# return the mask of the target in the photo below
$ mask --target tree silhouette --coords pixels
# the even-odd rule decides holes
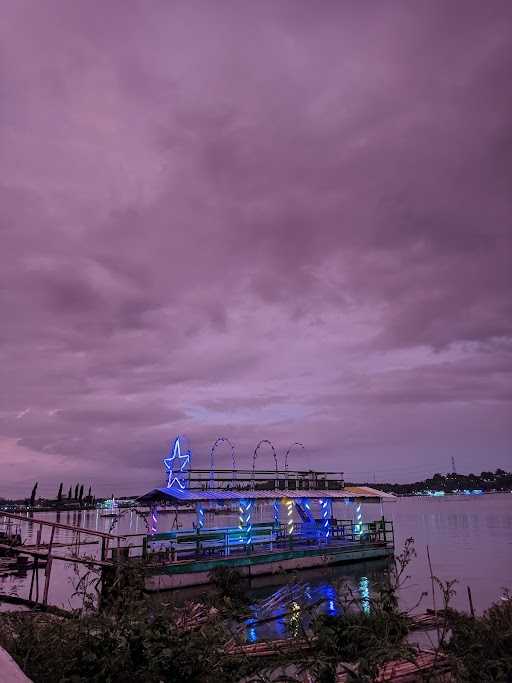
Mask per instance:
[[[57,496],[57,501],[60,502],[62,501],[63,487],[63,482],[61,482],[59,488]]]
[[[31,507],[34,507],[35,503],[36,494],[38,486],[38,482],[36,482],[33,487],[31,495],[30,502]]]
[[[78,497],[80,502],[82,502],[84,489],[84,485],[83,484],[80,486],[79,495]]]
[[[72,496],[72,488],[70,485],[68,493],[68,500],[71,500]]]
[[[74,494],[74,500],[77,500],[78,498],[79,484],[77,483],[75,487]]]

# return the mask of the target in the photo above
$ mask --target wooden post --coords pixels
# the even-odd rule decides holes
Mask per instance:
[[[29,599],[31,602],[32,598],[34,585],[36,568],[35,560],[33,557],[33,564],[31,581],[29,595]]]
[[[429,547],[427,544],[426,549],[428,562],[430,574],[431,584],[432,590],[432,594],[433,608],[435,614],[436,612],[435,589],[434,583],[434,579],[432,569],[431,561],[429,551]]]
[[[35,585],[36,591],[35,602],[38,603],[39,601],[39,575],[38,571],[39,567],[39,559],[37,556],[34,558],[35,572]]]
[[[431,560],[430,559],[429,548],[428,543],[426,547],[429,568],[431,581],[432,591],[432,595],[433,607],[434,615],[437,615],[436,609],[435,592],[434,578],[432,570]],[[436,627],[438,643],[439,645],[440,637],[440,629],[438,621],[436,619]]]
[[[470,609],[471,616],[474,618],[475,616],[474,608],[472,598],[471,590],[468,584],[467,589],[468,597]]]
[[[52,547],[54,539],[55,531],[55,526],[52,526],[51,532],[49,545],[48,550],[48,556],[50,556],[52,551]]]
[[[36,550],[38,550],[41,542],[42,530],[42,524],[39,524],[39,526],[36,537]]]
[[[50,579],[52,564],[52,557],[48,555],[48,558],[45,570],[45,582],[43,594],[43,606],[46,607],[47,605]]]

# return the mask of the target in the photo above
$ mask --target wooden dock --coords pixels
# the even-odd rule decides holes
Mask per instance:
[[[30,566],[32,573],[28,600],[35,603],[39,603],[39,572],[44,571],[44,581],[41,604],[44,608],[48,603],[48,598],[53,562],[58,561],[102,569],[110,569],[115,568],[117,563],[108,558],[109,549],[116,550],[119,558],[122,537],[103,532],[71,525],[2,511],[1,516],[7,519],[30,524],[36,527],[36,542],[29,545],[6,543],[0,543],[0,548],[5,554],[15,558],[22,556],[29,557],[33,560]],[[100,544],[100,558],[93,558],[80,554],[83,547]],[[73,539],[69,542],[56,542],[55,535],[57,529],[73,532]],[[49,530],[49,540],[43,542],[43,530],[46,526]],[[55,552],[55,548],[70,548],[71,552],[61,554]],[[17,567],[15,571],[24,570],[23,566]],[[4,571],[11,570],[4,567]]]

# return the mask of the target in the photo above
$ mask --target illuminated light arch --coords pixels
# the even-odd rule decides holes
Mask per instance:
[[[210,476],[209,483],[211,488],[215,478],[214,459],[215,451],[218,445],[224,442],[228,444],[231,448],[232,464],[232,473],[233,485],[236,478],[236,464],[235,447],[229,438],[225,437],[219,437],[214,443],[211,449],[210,454]]]
[[[272,450],[273,455],[275,464],[275,470],[277,475],[278,471],[278,463],[277,454],[275,449],[271,441],[267,439],[262,439],[264,440],[259,441],[255,448],[253,455],[252,478],[252,483],[254,488],[255,474],[255,466],[258,453],[260,447],[264,444],[269,445]]]
[[[284,457],[284,467],[285,471],[288,471],[288,457],[293,448],[296,446],[301,447],[305,452],[305,445],[299,442],[294,442],[287,450]]]

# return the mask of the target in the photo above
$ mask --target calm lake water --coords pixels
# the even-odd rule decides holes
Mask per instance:
[[[397,553],[407,538],[414,537],[417,556],[408,568],[411,579],[401,595],[402,604],[407,607],[412,606],[422,591],[431,591],[431,586],[426,551],[428,544],[434,573],[442,580],[457,579],[457,592],[452,605],[468,610],[467,585],[471,587],[475,609],[480,612],[499,600],[504,588],[512,588],[512,494],[497,494],[477,497],[413,498],[399,498],[393,503],[386,503],[384,511],[386,518],[394,519]],[[298,609],[305,604],[321,604],[320,611],[337,612],[336,591],[340,583],[346,580],[363,596],[371,594],[372,587],[386,572],[386,564],[380,561],[348,565],[335,568],[296,573],[296,577],[302,586],[294,601]],[[56,562],[52,571],[49,599],[52,603],[64,607],[77,606],[77,599],[72,597],[74,584],[77,578],[70,566],[62,562]],[[59,522],[78,525],[109,532],[113,518],[103,517],[95,511],[60,513]],[[30,572],[0,577],[0,593],[14,593],[27,598],[30,582]],[[144,520],[138,515],[126,510],[112,533],[144,532]],[[283,582],[283,577],[269,577],[251,587],[251,596],[262,599],[276,591]],[[248,638],[253,639],[265,635],[279,635],[292,625],[276,619],[264,634],[248,627]],[[216,515],[206,522],[210,525],[235,524],[235,519]],[[374,506],[365,506],[364,519],[369,520],[379,517],[380,511]],[[160,515],[159,530],[172,526],[173,515]],[[55,541],[66,542],[71,540],[71,532],[63,530],[55,536]],[[184,528],[191,527],[195,516],[185,514],[179,516]],[[179,600],[194,594],[177,595],[165,594],[165,600]],[[34,540],[35,529],[27,522],[24,528]],[[38,517],[55,520],[56,513],[39,513]],[[98,554],[98,546],[91,545],[87,551],[91,555]],[[335,516],[347,518],[346,512],[335,508]],[[423,608],[433,606],[430,595],[423,604]],[[264,511],[260,515],[264,520]]]

